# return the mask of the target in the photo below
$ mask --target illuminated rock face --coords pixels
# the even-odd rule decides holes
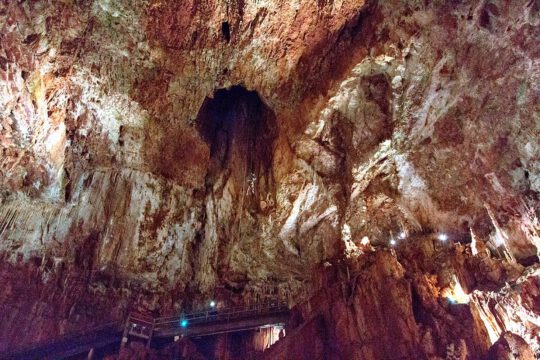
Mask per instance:
[[[327,312],[323,303],[315,314],[327,322],[304,325],[327,345],[312,348],[319,355],[341,336],[328,336],[328,324],[345,315],[336,329],[347,323],[345,353],[377,358],[368,336],[391,326],[385,304],[399,314],[401,334],[383,339],[405,357],[415,354],[444,358],[450,345],[480,356],[507,330],[497,351],[524,343],[533,351],[538,351],[538,340],[534,337],[537,277],[532,269],[525,286],[503,290],[504,282],[519,282],[521,267],[534,265],[540,241],[539,209],[540,173],[539,5],[536,1],[480,2],[359,1],[160,1],[154,0],[23,2],[0,0],[0,194],[1,310],[11,316],[0,325],[0,350],[121,317],[130,309],[141,308],[164,314],[200,307],[211,297],[232,303],[278,299],[300,304],[321,291],[321,264],[346,257],[372,259],[378,265],[357,270],[367,278],[350,302],[382,311],[376,322],[357,323],[355,334],[348,322],[360,318],[345,307],[337,314]],[[422,234],[447,234],[446,244],[472,241],[470,255],[434,257]],[[475,292],[464,316],[440,321],[448,311],[435,305],[447,295],[459,298],[455,278],[466,294]],[[368,244],[384,247],[396,240],[397,258],[370,254]],[[447,335],[461,319],[475,335],[469,338]],[[389,288],[376,288],[386,280],[386,266],[393,269]],[[408,242],[418,242],[412,251],[401,247]]]
[[[285,340],[279,342],[263,355],[263,359],[482,359],[533,359],[538,352],[536,335],[539,329],[538,287],[538,267],[531,268],[520,276],[524,268],[498,260],[474,257],[464,246],[447,246],[430,237],[416,237],[413,242],[400,244],[391,250],[365,249],[362,255],[326,265],[320,272],[316,289],[308,301],[296,307]],[[501,273],[500,278],[489,280],[483,279],[486,263]],[[476,287],[472,295],[454,296],[457,288]]]

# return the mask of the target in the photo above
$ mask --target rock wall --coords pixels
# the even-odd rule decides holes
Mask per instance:
[[[279,298],[293,304],[309,297],[315,285],[311,272],[326,260],[356,253],[366,240],[381,247],[402,236],[404,241],[414,241],[414,233],[445,233],[454,241],[483,243],[500,257],[527,265],[535,262],[540,238],[538,194],[540,190],[538,25],[540,7],[536,1],[362,1],[231,1],[84,0],[15,2],[2,0],[0,6],[0,241],[2,280],[2,306],[11,312],[10,322],[0,330],[2,350],[16,343],[42,339],[103,320],[72,304],[89,304],[105,317],[121,318],[128,309],[143,307],[158,314],[200,307],[212,296],[234,303]],[[270,141],[265,142],[264,171],[245,171],[242,166],[256,168],[242,161],[245,150],[235,142],[247,133],[228,138],[228,165],[220,167],[204,127],[207,103],[231,86],[256,97],[261,111],[233,110],[244,126],[271,116]],[[466,290],[481,288],[493,269],[483,269],[488,272]],[[403,338],[404,354],[417,349]],[[28,288],[18,279],[31,279],[33,288]],[[401,284],[395,290],[407,295],[407,285]],[[30,331],[35,321],[43,324],[39,331]],[[420,334],[411,326],[410,338]],[[243,103],[239,94],[231,103]]]
[[[509,359],[531,359],[537,354],[538,308],[538,266],[525,271],[518,265],[487,257],[481,259],[471,254],[469,246],[441,244],[431,237],[416,238],[414,244],[402,244],[391,250],[365,249],[363,254],[327,264],[316,273],[318,288],[309,300],[293,309],[294,314],[287,328],[287,336],[263,354],[262,359]],[[482,264],[489,263],[500,275],[470,291],[471,296],[462,291],[461,284],[470,284],[485,274]]]

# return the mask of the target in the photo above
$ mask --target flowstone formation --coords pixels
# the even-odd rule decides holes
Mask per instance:
[[[163,316],[202,308],[210,297],[226,305],[271,301],[284,301],[296,310],[286,337],[266,352],[267,358],[353,359],[436,359],[529,358],[540,355],[539,325],[540,169],[540,2],[533,0],[432,1],[372,0],[300,1],[97,0],[27,1],[0,0],[0,307],[0,352],[123,318],[132,309]]]

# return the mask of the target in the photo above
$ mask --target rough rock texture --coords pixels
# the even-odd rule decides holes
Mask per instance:
[[[489,357],[492,359],[500,360],[507,359],[515,359],[532,360],[535,358],[527,343],[522,339],[514,334],[507,332],[502,335],[500,339],[496,342],[490,350]]]
[[[540,354],[540,348],[538,343],[540,326],[540,269],[536,268],[527,272],[514,282],[506,284],[503,288],[496,291],[476,291],[473,295],[474,303],[477,308],[481,318],[483,319],[492,341],[496,341],[500,333],[504,333],[499,341],[505,347],[527,349],[530,353]]]
[[[478,289],[474,291],[471,304],[468,296],[459,297],[456,287],[484,273],[479,260],[470,253],[470,248],[437,244],[437,240],[429,237],[420,237],[410,244],[403,244],[392,250],[369,249],[366,253],[328,264],[317,273],[318,289],[308,301],[296,307],[285,338],[269,349],[264,355],[264,359],[501,359],[511,355],[516,359],[532,359],[537,350],[540,312],[538,308],[538,291],[534,287],[540,279],[537,266],[534,271],[522,273],[523,269],[516,265],[485,257],[483,261],[492,260],[494,267],[504,274],[489,285],[491,291]],[[517,298],[511,305],[493,297],[504,294]],[[480,299],[491,299],[491,304],[480,303]],[[514,291],[504,290],[505,286],[512,286]],[[523,291],[515,291],[517,286],[523,286]]]
[[[471,253],[491,252],[500,259],[469,260],[481,270],[465,271],[460,263],[439,261],[418,250],[389,268],[394,287],[384,302],[404,316],[399,339],[384,339],[408,356],[417,352],[420,339],[451,331],[452,320],[430,328],[418,319],[412,324],[407,296],[414,296],[400,272],[406,273],[426,309],[438,312],[438,294],[429,293],[430,270],[454,272],[467,292],[482,291],[472,299],[478,306],[471,318],[510,313],[517,302],[534,303],[536,285],[526,285],[523,293],[501,291],[500,281],[513,274],[519,277],[516,261],[526,266],[536,263],[540,236],[538,195],[540,191],[540,44],[540,4],[534,0],[431,1],[373,0],[299,1],[266,0],[219,1],[113,0],[0,1],[0,193],[1,311],[10,315],[0,326],[0,350],[121,317],[130,309],[141,307],[159,314],[200,307],[211,296],[231,303],[281,299],[293,304],[309,298],[316,287],[312,274],[324,261],[357,253],[362,242],[382,246],[399,237],[400,242],[414,241],[414,234],[446,232],[452,241],[473,242]],[[505,317],[488,326],[492,343],[506,330],[518,335],[536,352],[539,345],[527,326],[513,328]],[[385,292],[376,286],[387,277],[375,276],[373,290],[360,286],[359,299],[377,310]],[[487,352],[477,325],[474,341],[466,346],[474,355]],[[532,305],[523,305],[524,314],[512,315],[530,321]],[[353,337],[345,348],[370,354],[370,347],[355,349]],[[484,305],[499,300],[509,304],[504,310]],[[443,337],[434,354],[447,344]],[[378,320],[389,321],[385,311]]]
[[[275,328],[268,327],[263,329],[251,330],[235,333],[222,334],[210,337],[204,337],[190,340],[185,338],[171,344],[165,346],[161,349],[147,349],[144,343],[132,341],[116,355],[110,355],[105,358],[108,360],[126,360],[143,359],[156,360],[161,359],[165,360],[169,359],[196,360],[218,359],[241,360],[259,359],[262,355],[263,351],[278,339]]]

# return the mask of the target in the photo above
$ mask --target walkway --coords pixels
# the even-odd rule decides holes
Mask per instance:
[[[189,337],[202,336],[207,336],[222,333],[241,331],[275,325],[282,325],[289,319],[289,311],[287,307],[281,304],[258,304],[251,306],[225,309],[217,311],[213,310],[189,314],[182,316],[156,318],[154,324],[154,333],[153,337],[164,337],[185,336]]]
[[[159,338],[164,339],[177,337],[194,337],[209,336],[224,333],[236,332],[276,325],[283,325],[289,318],[289,311],[286,306],[279,304],[257,304],[257,305],[217,310],[213,309],[206,311],[186,314],[178,316],[154,318],[132,313],[124,324],[120,323],[111,323],[82,332],[69,334],[48,343],[36,344],[26,348],[13,351],[9,353],[0,354],[0,359],[41,359],[45,358],[66,359],[78,355],[87,353],[92,349],[101,349],[116,344],[120,345],[122,341],[126,342],[134,338],[143,338],[149,347],[153,338]]]

